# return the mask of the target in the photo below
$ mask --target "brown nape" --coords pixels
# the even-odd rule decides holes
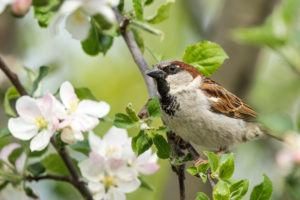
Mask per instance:
[[[184,70],[190,73],[193,77],[194,78],[195,78],[200,75],[201,76],[203,75],[194,67],[186,63],[179,61],[173,61],[172,64],[175,64],[179,66]]]

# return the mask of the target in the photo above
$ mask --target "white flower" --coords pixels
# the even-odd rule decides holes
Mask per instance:
[[[12,12],[17,15],[20,16],[21,16],[27,13],[32,3],[32,0],[0,0],[0,14],[4,11],[7,6],[10,5],[12,6]]]
[[[16,110],[20,117],[9,119],[8,127],[13,136],[19,139],[24,140],[28,140],[32,139],[30,143],[30,147],[31,151],[38,151],[42,150],[48,146],[51,137],[56,130],[58,126],[58,121],[57,116],[59,113],[58,111],[60,107],[59,104],[51,94],[47,94],[39,99],[34,99],[28,96],[24,96],[19,98],[16,103]]]
[[[84,100],[80,101],[76,94],[73,86],[68,82],[64,82],[60,88],[60,97],[64,106],[66,110],[66,115],[61,119],[63,120],[59,127],[63,129],[62,131],[61,138],[64,142],[71,144],[76,141],[80,141],[84,139],[82,132],[90,131],[96,127],[99,122],[99,118],[102,118],[108,114],[110,107],[106,102],[100,101],[100,102],[89,100]]]
[[[159,169],[159,165],[157,163],[158,158],[156,154],[152,154],[151,148],[145,152],[137,157],[138,158],[133,159],[132,164],[133,168],[139,173],[146,175],[150,175],[155,173]]]
[[[88,187],[93,194],[94,200],[125,200],[126,198],[125,194],[135,191],[140,185],[140,182],[133,170],[125,165],[117,168],[113,165],[100,155],[94,152],[91,152],[89,158],[86,160],[82,161],[79,165],[82,174],[88,181]]]
[[[26,158],[26,154],[23,152],[16,160],[13,167],[9,160],[9,157],[13,151],[21,147],[21,145],[17,143],[11,143],[3,147],[2,148],[0,151],[0,160],[6,164],[2,165],[4,170],[8,172],[9,169],[14,168],[15,168],[17,172],[21,174],[23,171],[25,164]]]
[[[285,145],[283,149],[281,149],[277,155],[276,160],[279,166],[287,172],[295,165],[300,165],[300,135],[296,133],[291,133],[293,134],[288,134],[285,138]]]
[[[86,38],[90,29],[90,20],[92,15],[100,14],[104,17],[110,22],[113,23],[116,21],[114,13],[112,7],[119,5],[119,0],[66,0],[61,7],[56,17],[53,24],[55,29],[62,25],[69,31],[74,39],[82,40]]]

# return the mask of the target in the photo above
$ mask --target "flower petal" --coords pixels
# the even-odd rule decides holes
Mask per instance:
[[[70,109],[71,106],[79,101],[76,94],[75,93],[74,87],[72,86],[70,82],[65,82],[61,85],[60,90],[60,97],[63,103],[66,108]]]
[[[113,127],[109,129],[109,130],[105,135],[103,138],[103,139],[107,144],[118,145],[122,145],[130,143],[130,138],[128,136],[126,129],[116,128],[118,127],[113,126]],[[130,144],[129,145],[130,147]]]
[[[15,163],[16,169],[18,173],[22,173],[26,163],[26,154],[23,152],[19,158],[17,159]]]
[[[13,143],[9,144],[3,147],[0,152],[0,160],[1,160],[5,162],[9,163],[8,159],[10,154],[16,149],[20,147],[20,144],[16,143]]]
[[[82,100],[79,104],[77,109],[77,113],[80,113],[89,115],[94,117],[101,118],[107,115],[110,109],[110,107],[108,103],[102,101],[98,102],[90,100]]]
[[[65,0],[59,11],[59,13],[65,14],[69,14],[74,12],[85,3],[84,1],[80,0],[67,0],[66,2]]]
[[[104,173],[105,161],[103,157],[98,154],[91,152],[88,159],[85,160],[79,163],[79,165],[78,165],[82,174],[87,180],[95,182],[99,182]]]
[[[159,169],[159,165],[157,163],[157,159],[158,159],[156,154],[152,154],[152,152],[150,149],[148,150],[139,156],[137,158],[134,164],[134,165],[139,173],[146,174],[144,175],[149,175],[154,173]]]
[[[36,118],[41,116],[42,115],[40,109],[36,100],[28,96],[23,96],[19,98],[16,103],[16,109],[20,117],[24,118],[25,120],[33,122]]]
[[[98,125],[99,121],[97,118],[88,116],[89,115],[84,115],[80,114],[82,115],[77,115],[72,119],[71,124],[72,129],[76,131],[81,131],[85,132],[86,131],[90,131],[96,127]]]
[[[88,137],[89,144],[92,151],[99,153],[100,153],[100,155],[104,156],[104,154],[102,154],[98,151],[101,149],[105,146],[106,146],[104,142],[103,144],[103,142],[100,137],[99,137],[94,133],[91,131],[90,130]]]
[[[12,134],[15,137],[22,140],[28,140],[35,136],[37,134],[38,130],[35,124],[29,123],[23,119],[19,117],[20,118],[13,118],[9,119],[8,124],[8,128],[9,130]]]
[[[46,148],[50,142],[50,139],[53,134],[54,133],[48,130],[44,130],[39,133],[31,140],[30,145],[30,150],[33,151],[40,151]]]
[[[108,199],[106,200],[126,200],[126,195],[121,191],[120,191],[116,188],[112,188],[112,190],[111,188],[106,196],[106,199],[104,200]]]
[[[62,131],[61,136],[61,140],[66,143],[69,144],[74,144],[76,141],[76,139],[72,130],[73,129],[71,129],[67,127],[68,128],[64,128]]]
[[[118,180],[117,186],[118,184],[118,190],[125,193],[130,193],[138,189],[141,183],[139,179],[135,177],[135,178],[130,181],[128,181]]]
[[[66,18],[66,30],[71,34],[74,39],[82,41],[83,40],[87,38],[91,26],[90,21],[90,17],[88,16],[80,10],[77,10],[77,11],[73,13]]]
[[[99,182],[88,182],[88,187],[91,192],[96,195],[95,199],[103,199],[103,198],[105,195],[105,189],[103,185],[104,184],[102,184]]]

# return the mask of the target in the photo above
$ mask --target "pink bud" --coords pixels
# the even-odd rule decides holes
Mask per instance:
[[[12,11],[15,15],[20,16],[24,16],[29,10],[32,3],[32,0],[15,0],[11,6]]]

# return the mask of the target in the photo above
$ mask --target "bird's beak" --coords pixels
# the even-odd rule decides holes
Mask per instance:
[[[161,70],[156,68],[157,69],[150,70],[146,73],[147,75],[155,79],[164,79],[166,77],[166,73],[165,72]]]

